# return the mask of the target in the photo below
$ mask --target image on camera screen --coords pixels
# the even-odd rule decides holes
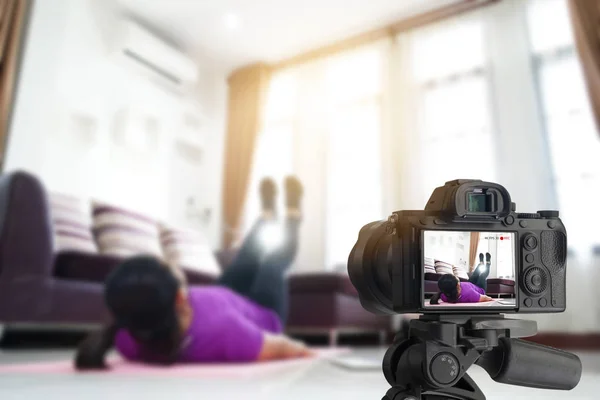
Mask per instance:
[[[508,232],[432,231],[424,231],[422,240],[424,254],[423,263],[424,272],[423,293],[423,304],[425,308],[476,308],[485,307],[516,308],[515,267],[516,246],[514,233]]]

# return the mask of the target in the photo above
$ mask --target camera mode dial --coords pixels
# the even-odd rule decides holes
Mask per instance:
[[[551,219],[555,219],[559,218],[559,211],[553,210],[543,210],[536,212],[543,218]]]

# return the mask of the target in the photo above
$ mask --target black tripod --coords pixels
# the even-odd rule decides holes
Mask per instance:
[[[392,346],[387,350],[383,363],[383,372],[391,387],[382,400],[486,400],[485,396],[467,372],[471,365],[476,364],[484,368],[495,382],[546,389],[569,390],[577,385],[581,376],[582,366],[578,357],[571,353],[514,338],[532,336],[537,333],[537,323],[532,321],[505,319],[503,315],[481,316],[454,316],[424,315],[418,320],[411,321],[408,338],[401,334],[397,335]]]

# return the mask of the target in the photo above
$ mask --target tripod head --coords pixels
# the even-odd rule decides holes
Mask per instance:
[[[504,319],[504,315],[464,316],[422,315],[420,319],[411,321],[408,337],[397,335],[392,346],[387,350],[383,363],[383,373],[392,387],[387,393],[383,400],[485,400],[485,396],[466,371],[473,364],[481,365],[496,382],[529,387],[560,390],[569,390],[575,387],[580,380],[582,368],[579,358],[573,354],[516,338],[536,335],[538,325],[533,321]]]

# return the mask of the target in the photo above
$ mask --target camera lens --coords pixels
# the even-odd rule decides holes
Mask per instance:
[[[387,221],[376,221],[364,226],[359,233],[359,237],[349,256],[348,263],[348,272],[352,283],[358,292],[362,306],[367,310],[376,314],[393,314],[392,285],[391,273],[392,269],[392,235],[387,232]]]

